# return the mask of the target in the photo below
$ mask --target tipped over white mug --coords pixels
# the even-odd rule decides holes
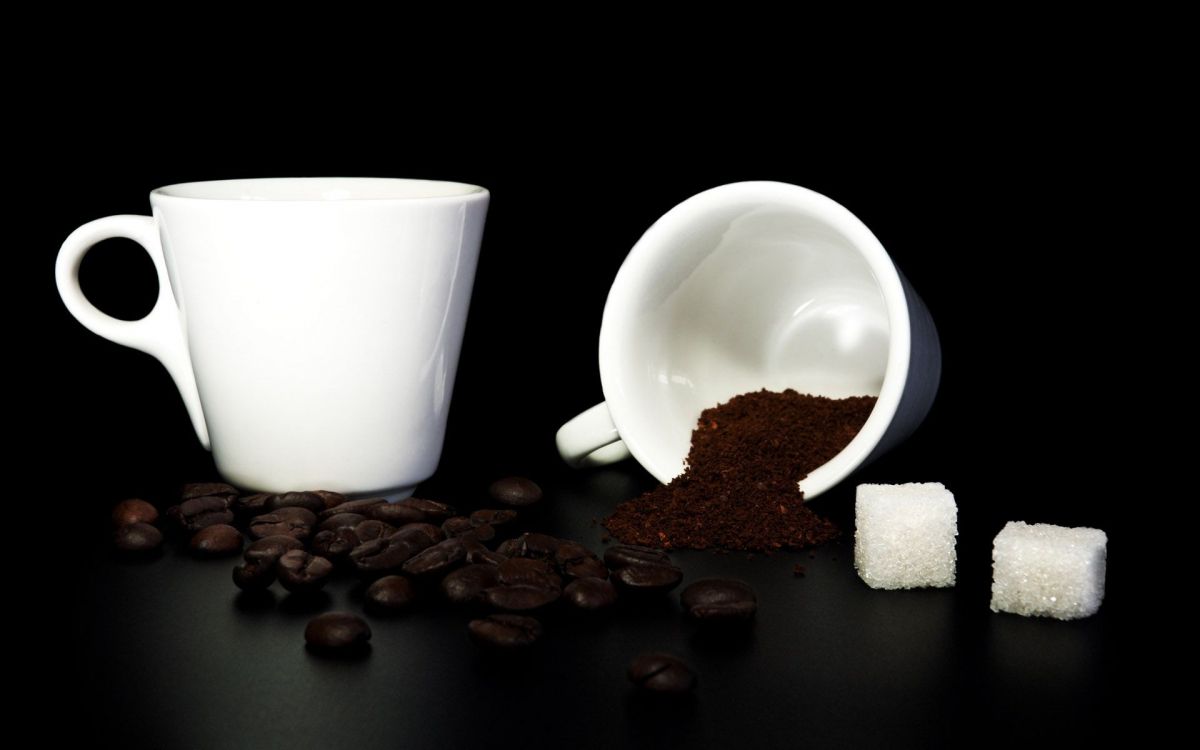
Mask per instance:
[[[836,456],[799,483],[807,500],[822,494],[868,461],[901,442],[923,421],[933,402],[940,378],[941,354],[937,332],[928,311],[872,232],[844,206],[807,188],[776,182],[744,182],[720,186],[692,196],[669,211],[645,232],[619,269],[605,305],[599,344],[599,365],[605,401],[575,417],[557,432],[557,446],[565,461],[576,466],[606,464],[632,455],[654,477],[665,484],[681,473],[700,412],[749,391],[788,389],[835,398],[872,394],[879,399],[859,434]]]
[[[489,196],[482,187],[452,182],[374,178],[274,178],[185,183],[158,188],[149,194],[154,216],[109,216],[80,226],[64,241],[55,266],[59,293],[73,317],[97,335],[158,357],[177,384],[201,443],[212,451],[218,472],[240,488],[267,491],[318,489],[405,497],[434,472],[439,459]],[[84,256],[96,242],[122,236],[142,244],[158,273],[159,298],[148,316],[135,322],[115,319],[94,308],[79,288],[78,271]]]

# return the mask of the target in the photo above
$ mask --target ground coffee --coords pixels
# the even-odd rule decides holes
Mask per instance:
[[[611,534],[624,543],[665,548],[716,549],[751,551],[795,549],[828,541],[839,534],[835,525],[806,508],[796,483],[840,452],[860,430],[877,401],[873,396],[836,399],[801,394],[790,389],[780,393],[765,390],[740,395],[702,413],[693,434],[685,472],[668,484],[618,506],[615,513],[603,523]]]

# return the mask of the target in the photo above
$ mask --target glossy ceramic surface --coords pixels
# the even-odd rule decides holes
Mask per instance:
[[[571,463],[603,463],[631,454],[655,477],[665,484],[681,472],[700,411],[738,394],[765,388],[831,396],[876,395],[879,402],[862,431],[835,459],[813,471],[801,485],[809,499],[832,487],[868,458],[895,443],[918,425],[931,406],[940,373],[940,346],[928,312],[899,273],[879,241],[856,216],[829,198],[797,186],[768,181],[724,185],[694,196],[665,214],[635,245],[617,275],[606,303],[600,338],[599,362],[605,402],[573,419],[558,434],[559,451]]]
[[[75,318],[97,334],[157,356],[177,382],[201,442],[212,450],[219,471],[239,487],[272,491],[310,488],[405,495],[434,472],[440,453],[489,197],[483,188],[457,183],[416,180],[340,178],[287,178],[189,183],[156,189],[150,196],[154,216],[113,216],[82,225],[63,243],[56,270],[60,295]],[[112,236],[130,237],[143,245],[158,269],[161,296],[151,313],[140,321],[117,321],[91,306],[78,287],[78,267],[91,245]]]

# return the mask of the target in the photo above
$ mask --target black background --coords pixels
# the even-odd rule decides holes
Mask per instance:
[[[1079,392],[1121,385],[1128,367],[1111,328],[1122,301],[1110,292],[1128,271],[1099,260],[1123,221],[1111,185],[1129,155],[1123,131],[1093,110],[1047,97],[996,101],[983,97],[936,110],[885,110],[847,127],[816,128],[783,111],[752,110],[736,125],[639,117],[634,111],[490,109],[461,116],[406,117],[353,108],[340,118],[264,115],[203,119],[192,126],[83,131],[44,150],[29,271],[18,281],[47,349],[37,359],[31,391],[46,418],[25,431],[39,454],[60,457],[49,479],[59,505],[71,513],[59,578],[38,615],[60,628],[51,672],[39,672],[48,700],[67,703],[85,733],[137,746],[470,747],[488,742],[589,747],[676,744],[931,745],[995,737],[1079,739],[1111,728],[1134,528],[1118,514],[1112,476],[1127,462],[1127,447],[1098,420],[1096,398]],[[497,662],[481,657],[466,640],[463,617],[434,606],[395,620],[373,620],[374,650],[363,662],[331,663],[305,653],[301,632],[310,612],[281,597],[267,609],[246,608],[228,578],[231,562],[197,563],[173,547],[154,564],[132,565],[109,556],[106,512],[120,498],[140,495],[166,507],[181,482],[217,478],[164,369],[149,357],[97,338],[71,319],[53,291],[53,261],[61,239],[84,221],[115,213],[148,213],[147,193],[156,186],[187,180],[303,175],[369,175],[459,180],[486,186],[492,197],[441,467],[418,493],[474,509],[490,479],[518,472],[542,482],[550,501],[529,526],[601,546],[594,520],[654,482],[635,464],[578,473],[559,465],[552,438],[559,424],[602,398],[595,353],[607,288],[629,248],[660,214],[699,190],[732,181],[769,178],[804,185],[843,203],[875,232],[928,305],[940,330],[944,356],[942,389],[929,419],[907,443],[813,504],[852,531],[853,481],[942,481],[956,493],[960,512],[959,583],[952,591],[873,592],[856,579],[847,540],[815,552],[749,559],[692,552],[676,555],[688,576],[732,574],[753,582],[761,597],[759,621],[745,638],[706,638],[681,621],[675,600],[594,623],[549,622],[547,639],[527,660]],[[1100,615],[1078,623],[1032,620],[989,612],[990,540],[1007,520],[1095,526],[1109,532],[1109,589]],[[156,283],[150,263],[133,243],[113,240],[94,248],[81,273],[88,296],[111,314],[134,319],[151,307]],[[633,696],[622,672],[630,657],[651,647],[676,652],[696,666],[701,682],[692,701],[663,706]],[[347,581],[333,584],[327,606],[358,610],[362,595]],[[796,561],[810,568],[804,579],[790,575]]]

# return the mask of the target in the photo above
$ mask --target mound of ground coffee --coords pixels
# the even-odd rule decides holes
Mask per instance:
[[[622,504],[603,524],[620,542],[657,547],[749,551],[795,549],[828,541],[840,534],[835,525],[807,509],[797,484],[813,469],[827,462],[845,447],[865,423],[877,400],[873,396],[836,399],[801,394],[790,389],[781,393],[764,390],[740,395],[703,412],[695,429],[684,473],[669,483]]]

